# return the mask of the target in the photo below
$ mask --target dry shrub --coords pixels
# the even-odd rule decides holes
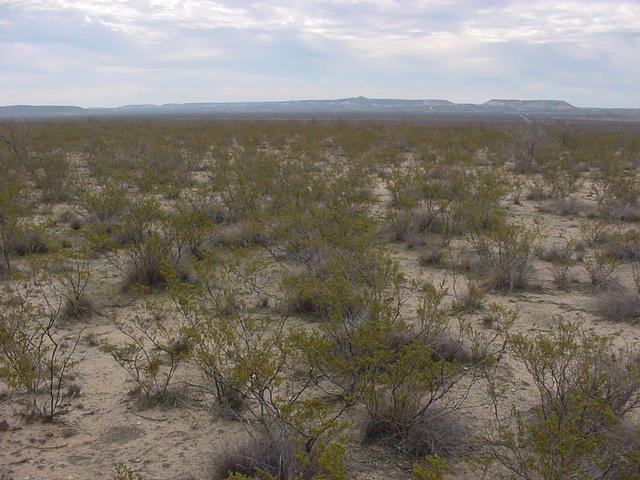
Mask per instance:
[[[559,261],[552,263],[551,270],[552,275],[554,284],[557,288],[565,290],[569,288],[574,279],[571,271],[571,267],[570,263]]]
[[[540,258],[551,263],[550,269],[553,277],[553,282],[559,289],[567,289],[570,285],[573,279],[571,272],[571,268],[573,263],[572,255],[576,247],[575,242],[570,241],[562,245],[554,245],[543,250],[539,255]]]
[[[316,463],[311,461],[306,465],[297,453],[299,449],[295,442],[281,432],[269,432],[263,429],[257,432],[253,432],[249,438],[224,452],[214,461],[209,474],[210,480],[222,480],[233,474],[243,475],[251,478],[275,480],[306,480],[314,478],[319,469]]]
[[[640,407],[640,369],[638,365],[639,352],[632,349],[615,347],[613,336],[600,336],[583,328],[581,320],[569,321],[557,316],[550,332],[527,337],[521,334],[511,335],[511,345],[514,358],[523,362],[539,394],[539,406],[523,411],[513,405],[512,415],[504,420],[498,419],[498,428],[494,429],[495,438],[489,441],[493,458],[520,478],[567,479],[571,478],[608,479],[637,478],[640,459],[637,455],[639,435],[630,441],[624,426],[629,419],[625,416]],[[497,391],[492,393],[496,401]]]
[[[582,207],[576,199],[568,198],[570,199],[556,199],[543,205],[538,206],[537,210],[543,213],[561,216],[579,216],[582,210]]]
[[[238,247],[261,246],[265,246],[268,242],[267,238],[264,233],[258,230],[255,225],[245,222],[239,222],[226,226],[218,232],[213,241],[214,244],[220,246]]]
[[[85,294],[83,294],[78,298],[68,297],[64,305],[62,312],[63,316],[68,319],[83,319],[92,315],[96,310],[95,304],[92,298]]]
[[[640,298],[634,293],[626,289],[610,289],[600,293],[596,299],[596,310],[598,314],[604,317],[615,320],[636,320],[640,319]]]
[[[40,232],[32,230],[28,230],[23,232],[12,241],[11,245],[11,249],[16,255],[23,256],[40,253],[47,253],[49,250],[46,240]]]
[[[457,312],[474,312],[480,310],[483,306],[483,300],[487,292],[484,286],[478,282],[467,278],[467,282],[466,289],[461,292],[455,292],[455,299],[452,304],[452,309]]]
[[[614,275],[614,271],[622,264],[619,260],[613,257],[607,255],[601,250],[596,250],[592,256],[588,256],[583,259],[584,266],[590,280],[592,286],[596,289],[611,289],[616,287],[620,284],[618,280]]]
[[[419,262],[421,266],[434,266],[441,265],[443,259],[444,253],[443,249],[439,248],[430,248],[425,251],[420,255]]]
[[[432,341],[432,358],[436,361],[444,360],[448,362],[457,362],[463,364],[477,364],[487,358],[487,351],[480,346],[472,349],[465,345],[460,336],[455,335],[447,331],[436,334]]]
[[[137,287],[155,287],[160,288],[167,284],[167,280],[164,270],[163,272],[162,258],[157,262],[149,262],[131,263],[128,267],[125,272],[122,288],[123,291],[127,291]]]
[[[443,412],[435,411],[416,420],[409,418],[399,418],[389,413],[397,410],[390,407],[386,410],[383,405],[369,419],[364,428],[364,437],[366,442],[377,441],[391,444],[408,456],[415,458],[436,454],[440,456],[448,456],[460,454],[469,448],[469,431],[459,419],[459,413]]]
[[[631,204],[622,202],[618,202],[608,206],[600,213],[602,214],[611,220],[615,220],[629,222],[636,222],[640,221],[640,207],[636,204]]]

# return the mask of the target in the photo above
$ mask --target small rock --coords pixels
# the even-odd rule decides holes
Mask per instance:
[[[79,433],[77,429],[73,427],[67,427],[69,428],[64,428],[60,433],[63,438],[68,438],[76,435]]]
[[[5,432],[10,430],[10,426],[8,422],[4,419],[1,421],[0,422],[0,432]]]

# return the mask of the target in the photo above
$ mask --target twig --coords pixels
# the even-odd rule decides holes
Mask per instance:
[[[67,444],[69,443],[64,443],[64,444],[56,446],[48,447],[41,447],[34,445],[29,445],[26,447],[31,448],[35,448],[41,450],[51,450],[63,448],[69,445]]]
[[[22,464],[27,462],[31,460],[31,457],[25,457],[23,459],[7,463],[1,465],[5,466],[9,466]]]
[[[131,412],[132,414],[136,416],[147,420],[160,422],[169,420],[168,419],[168,417],[161,418],[157,418],[149,417],[139,414],[135,413],[136,412]]]
[[[195,422],[191,427],[192,430],[196,430],[198,428],[199,424],[199,418],[192,415],[195,419]]]

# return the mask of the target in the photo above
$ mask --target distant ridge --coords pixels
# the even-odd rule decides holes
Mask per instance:
[[[482,105],[494,108],[509,109],[520,111],[530,111],[532,110],[541,111],[576,110],[576,107],[565,101],[559,100],[527,100],[505,99],[492,99]]]
[[[15,105],[11,106],[0,107],[0,118],[43,117],[55,117],[79,115],[86,114],[86,109],[74,106],[42,106],[20,105]]]
[[[194,103],[154,105],[128,105],[110,108],[84,108],[73,106],[36,106],[28,105],[0,106],[0,119],[115,116],[192,115],[202,116],[211,115],[332,115],[336,116],[353,114],[368,115],[431,115],[435,114],[472,116],[493,115],[521,116],[526,115],[549,116],[560,118],[595,119],[633,121],[640,121],[640,109],[578,108],[563,100],[538,100],[492,99],[482,104],[462,104],[440,99],[372,99],[360,96],[331,100],[294,100],[290,101]]]

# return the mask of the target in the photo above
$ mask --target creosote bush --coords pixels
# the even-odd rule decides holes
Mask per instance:
[[[489,285],[499,290],[512,291],[526,286],[529,279],[537,245],[543,236],[537,228],[530,229],[522,225],[500,221],[488,230],[477,231],[468,233],[468,241],[478,256],[483,273],[486,277]]]
[[[340,398],[349,398],[365,407],[369,419],[364,429],[367,437],[387,440],[407,454],[414,457],[434,453],[449,454],[464,444],[462,429],[453,428],[455,415],[465,400],[471,386],[480,381],[494,368],[500,348],[500,333],[487,337],[471,332],[468,324],[462,321],[453,327],[441,304],[445,294],[444,290],[428,286],[423,293],[416,326],[404,321],[402,307],[404,295],[400,279],[388,276],[385,283],[358,295],[360,308],[353,310],[347,308],[333,312],[329,319],[319,326],[320,336],[315,332],[305,335],[299,340],[316,377],[324,384],[323,390]],[[509,315],[501,310],[501,326],[506,327]],[[439,430],[444,426],[450,427],[448,434]]]
[[[574,262],[573,258],[573,254],[575,250],[575,242],[571,241],[568,241],[562,245],[555,246],[544,251],[542,258],[551,263],[550,269],[553,277],[553,281],[556,286],[561,289],[568,289],[573,279],[571,272],[571,268]]]
[[[598,213],[605,218],[626,221],[637,221],[640,217],[638,202],[640,195],[640,183],[637,172],[633,169],[627,170],[624,162],[610,154],[599,162],[599,169],[592,176],[592,191],[598,201]]]
[[[516,359],[524,364],[538,393],[538,404],[531,413],[514,404],[511,417],[507,419],[497,418],[497,426],[488,440],[493,458],[519,478],[530,479],[560,480],[569,478],[598,479],[628,479],[637,477],[640,459],[637,455],[639,435],[630,441],[622,440],[621,434],[626,416],[640,405],[640,370],[637,351],[615,348],[612,337],[598,335],[584,330],[579,323],[557,317],[549,334],[528,337],[517,333],[510,338],[511,351]],[[498,392],[493,390],[494,401],[499,402]]]
[[[76,355],[76,349],[82,335],[82,329],[76,334],[66,334],[61,330],[60,325],[62,303],[60,299],[40,287],[43,278],[34,278],[20,279],[15,288],[4,285],[0,302],[0,368],[10,388],[25,391],[30,395],[28,414],[50,420],[69,409],[66,385],[73,369],[80,361]]]
[[[110,354],[114,359],[128,374],[135,383],[135,388],[132,393],[140,393],[147,404],[159,403],[165,405],[170,405],[175,397],[174,375],[180,364],[189,357],[191,348],[188,342],[188,333],[185,326],[177,322],[169,322],[159,314],[151,317],[136,317],[128,322],[116,321],[116,326],[125,336],[125,344],[119,345],[106,343],[102,345],[103,350]],[[162,308],[155,305],[149,305],[149,309]]]
[[[130,467],[126,465],[120,463],[116,464],[114,473],[113,480],[146,480],[143,476],[134,470]]]
[[[596,248],[592,255],[584,257],[583,262],[584,267],[588,275],[591,285],[596,289],[609,289],[618,285],[618,281],[614,274],[622,262],[614,257],[607,255],[602,249]]]

